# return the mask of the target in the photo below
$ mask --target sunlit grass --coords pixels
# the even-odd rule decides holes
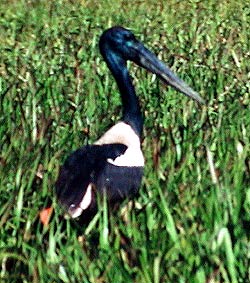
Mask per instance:
[[[157,1],[114,2],[102,1],[2,1],[0,5],[0,134],[1,140],[0,171],[0,282],[210,282],[250,282],[250,176],[249,113],[250,95],[249,70],[250,48],[249,34],[250,26],[248,5],[243,1]],[[146,160],[145,176],[139,194],[134,203],[126,204],[109,216],[106,202],[101,205],[98,213],[86,228],[70,220],[61,220],[62,211],[57,205],[53,192],[54,184],[60,166],[69,152],[96,139],[110,126],[119,120],[121,103],[115,82],[98,52],[98,39],[102,31],[113,25],[121,25],[131,28],[141,40],[206,99],[208,106],[201,107],[175,91],[162,85],[156,78],[130,63],[130,68],[145,117],[143,148]],[[43,227],[38,220],[39,211],[52,201],[55,211],[48,227]]]

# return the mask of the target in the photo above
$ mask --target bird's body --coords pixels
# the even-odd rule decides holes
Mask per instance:
[[[109,202],[112,204],[118,203],[125,199],[135,196],[139,188],[143,174],[144,163],[144,159],[141,148],[141,140],[143,121],[137,96],[126,66],[126,61],[130,60],[158,75],[163,81],[173,86],[173,87],[201,103],[203,102],[199,95],[190,88],[181,80],[177,77],[152,53],[143,46],[134,36],[130,31],[121,27],[114,27],[105,31],[101,37],[99,45],[101,53],[104,58],[116,81],[120,92],[123,106],[123,115],[122,120],[112,127],[99,139],[92,145],[88,145],[81,148],[72,153],[66,160],[65,164],[61,167],[56,185],[56,193],[60,203],[64,206],[67,212],[74,218],[96,209],[97,205],[97,194],[103,195],[105,193]]]
[[[92,210],[96,209],[96,192],[102,194],[105,192],[110,203],[116,203],[135,195],[140,185],[143,173],[144,159],[140,145],[140,140],[129,125],[123,122],[119,122],[103,135],[95,144],[85,146],[77,150],[70,155],[63,166],[60,171],[58,180],[56,184],[57,192],[58,196],[60,196],[60,200],[68,209],[69,214],[74,218],[80,216],[84,210],[88,208]],[[63,191],[65,187],[70,188]]]

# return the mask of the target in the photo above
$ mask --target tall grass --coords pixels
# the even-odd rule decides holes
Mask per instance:
[[[136,1],[132,3],[128,1],[12,1],[0,2],[0,134],[1,140],[0,167],[0,282],[163,282],[250,282],[250,177],[249,108],[250,10],[248,1]],[[62,212],[56,203],[53,190],[59,166],[71,151],[98,138],[109,126],[119,120],[121,104],[116,85],[98,51],[98,40],[102,31],[113,25],[122,25],[129,28],[166,63],[206,99],[207,106],[201,107],[159,82],[155,77],[130,64],[130,68],[145,117],[143,148],[146,159],[145,175],[139,196],[133,203],[125,202],[117,212],[109,216],[107,204],[100,205],[98,213],[88,227],[83,227],[71,220],[61,220]],[[43,227],[38,219],[39,211],[51,201],[56,209],[48,227]]]

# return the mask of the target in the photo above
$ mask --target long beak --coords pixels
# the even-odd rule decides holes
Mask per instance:
[[[173,87],[187,96],[197,101],[198,103],[203,104],[205,103],[204,99],[200,97],[200,95],[186,84],[185,82],[178,77],[162,62],[150,51],[146,48],[144,46],[142,43],[139,42],[133,46],[134,51],[137,53],[136,60],[132,60],[134,61],[142,67],[157,75],[162,81],[169,85]]]

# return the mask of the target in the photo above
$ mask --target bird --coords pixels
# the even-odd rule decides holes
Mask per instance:
[[[204,99],[195,91],[176,75],[153,53],[140,42],[130,30],[120,26],[114,26],[104,31],[100,37],[99,44],[100,52],[102,56],[113,76],[117,84],[122,102],[122,119],[114,125],[103,134],[97,141],[92,144],[86,145],[76,150],[67,157],[65,163],[60,167],[59,171],[58,178],[55,184],[55,192],[57,199],[60,204],[71,218],[78,218],[97,210],[98,204],[98,194],[101,198],[105,195],[108,202],[111,206],[122,203],[125,199],[133,199],[138,193],[142,180],[145,162],[141,147],[141,143],[143,128],[143,118],[139,103],[132,80],[127,67],[127,62],[131,61],[139,66],[144,68],[157,76],[166,84],[171,86],[180,92],[196,101],[200,104],[204,104]]]

